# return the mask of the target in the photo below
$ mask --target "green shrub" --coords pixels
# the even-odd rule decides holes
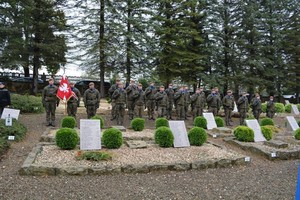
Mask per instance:
[[[174,137],[172,133],[172,132],[169,127],[162,126],[162,127],[157,128],[155,132],[155,143],[159,145],[161,147],[172,147],[174,142]]]
[[[281,113],[285,112],[285,108],[284,104],[280,103],[275,103],[275,112],[277,113]]]
[[[300,120],[297,122],[299,127],[300,127]]]
[[[274,127],[274,123],[273,119],[269,118],[263,118],[262,120],[261,118],[260,125],[260,126],[273,125]]]
[[[245,142],[253,142],[254,140],[254,131],[250,128],[246,126],[239,126],[234,129],[234,134],[237,140]]]
[[[1,119],[0,122],[0,135],[6,138],[9,136],[15,136],[15,141],[19,141],[23,139],[26,136],[27,128],[17,120],[15,119],[13,119],[12,124],[12,126],[5,126],[5,119]]]
[[[104,120],[101,116],[97,115],[94,116],[90,118],[96,120],[100,120],[100,126],[102,130],[104,127]]]
[[[110,153],[102,151],[78,151],[76,157],[79,160],[84,160],[82,159],[87,160],[97,161],[104,160],[110,160],[112,159],[112,155]]]
[[[267,105],[267,103],[262,103],[261,106],[262,112],[265,113],[266,113]]]
[[[263,135],[268,142],[270,139],[272,139],[272,135],[273,135],[272,129],[266,126],[262,126],[261,129]]]
[[[109,149],[115,149],[120,148],[123,143],[123,140],[122,133],[119,129],[113,128],[109,128],[103,132],[102,139],[103,144]]]
[[[224,127],[224,122],[223,118],[217,116],[216,118],[215,116],[215,121],[217,125],[217,127]]]
[[[291,104],[286,104],[285,107],[285,112],[287,113],[291,113],[291,106],[292,108]]]
[[[42,113],[44,112],[44,108],[42,103],[42,99],[43,98],[30,95],[25,95],[11,94],[11,104],[12,108],[17,109],[19,109],[21,113]]]
[[[207,140],[207,135],[206,131],[202,128],[198,127],[193,127],[190,131],[189,129],[188,135],[189,141],[191,145],[200,146],[206,142]]]
[[[295,129],[295,138],[298,140],[300,140],[300,129],[299,127],[296,131]]]
[[[267,128],[271,129],[272,133],[278,133],[280,130],[276,127],[273,125],[266,125],[263,127],[267,127]]]
[[[55,139],[56,143],[56,145],[62,149],[66,150],[70,150],[75,148],[79,141],[79,137],[75,129],[67,128],[60,128],[56,133]]]
[[[199,116],[195,118],[194,121],[194,126],[199,127],[206,129],[207,129],[207,121],[203,116]]]
[[[131,122],[131,127],[132,127],[134,131],[142,131],[144,129],[145,125],[145,120],[142,118],[134,118]]]
[[[169,124],[167,119],[165,118],[157,118],[155,122],[155,125],[156,129],[160,127],[169,127]]]
[[[297,104],[298,110],[300,110],[300,104]]]
[[[76,124],[76,119],[74,117],[70,116],[67,116],[62,119],[61,127],[64,128],[75,128]]]

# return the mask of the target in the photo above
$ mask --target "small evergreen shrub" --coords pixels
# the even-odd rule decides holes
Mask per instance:
[[[24,125],[17,120],[15,119],[13,119],[12,124],[12,126],[5,126],[5,119],[1,119],[0,122],[0,135],[6,138],[6,140],[8,136],[15,136],[15,141],[19,141],[23,139],[26,135],[27,129]]]
[[[296,131],[295,129],[295,138],[298,140],[300,140],[300,129],[299,127]]]
[[[279,131],[279,129],[273,125],[267,125],[263,126],[266,127],[272,130],[272,133],[278,133]]]
[[[273,125],[274,127],[274,123],[273,119],[269,118],[263,118],[262,120],[261,118],[260,125],[260,126]]]
[[[69,150],[74,149],[77,145],[79,141],[79,137],[75,129],[67,128],[60,128],[56,133],[55,139],[56,143],[56,145],[62,149],[67,150]]]
[[[100,126],[102,130],[104,127],[104,120],[101,116],[97,115],[94,116],[90,118],[96,120],[100,120]]]
[[[115,149],[120,148],[123,143],[123,140],[122,133],[119,129],[113,128],[109,128],[103,132],[102,139],[103,144],[109,149]]]
[[[86,160],[97,161],[106,160],[110,160],[112,159],[112,155],[110,153],[102,151],[78,151],[76,157],[79,160]]]
[[[216,118],[215,116],[215,121],[217,125],[217,127],[224,127],[224,122],[223,118],[217,116]]]
[[[131,122],[131,127],[132,127],[134,131],[142,131],[144,129],[145,125],[145,120],[142,118],[134,118]]]
[[[270,139],[272,139],[273,134],[272,129],[266,126],[262,126],[261,129],[263,135],[268,142]]]
[[[239,126],[234,129],[234,134],[237,140],[244,142],[253,142],[254,140],[254,131],[250,128],[246,126]]]
[[[44,108],[42,103],[42,99],[43,98],[30,95],[23,95],[15,94],[11,94],[11,104],[12,108],[17,109],[19,109],[21,113],[42,113],[44,112]]]
[[[286,104],[285,107],[285,112],[287,113],[291,113],[291,106],[292,108],[291,104]]]
[[[298,110],[300,110],[300,104],[297,104]]]
[[[169,127],[169,124],[167,119],[165,118],[157,118],[155,122],[155,125],[156,129],[160,127]]]
[[[174,137],[172,133],[172,132],[169,127],[162,126],[162,127],[157,128],[155,132],[155,143],[159,145],[161,147],[172,147],[174,142]]]
[[[285,112],[285,108],[284,104],[280,103],[275,103],[275,112],[277,113],[281,113]]]
[[[202,128],[198,127],[193,127],[190,131],[189,129],[188,135],[189,141],[191,145],[200,146],[206,142],[207,140],[207,135],[206,131]]]
[[[207,129],[207,121],[203,116],[199,116],[195,118],[194,121],[194,126],[199,127],[206,129]]]
[[[261,106],[262,112],[265,113],[266,113],[267,107],[267,103],[262,103]]]
[[[76,124],[76,119],[74,117],[70,116],[67,116],[62,119],[61,127],[64,128],[75,128]]]

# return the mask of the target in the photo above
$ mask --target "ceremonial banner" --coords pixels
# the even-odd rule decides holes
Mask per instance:
[[[61,79],[59,87],[57,91],[57,97],[61,100],[65,101],[65,102],[69,100],[73,95],[67,78],[64,74]]]

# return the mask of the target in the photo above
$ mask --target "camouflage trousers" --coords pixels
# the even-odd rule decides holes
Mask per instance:
[[[135,101],[127,101],[127,103],[128,115],[130,120],[133,119],[134,115],[135,103]]]
[[[71,103],[67,103],[67,112],[68,116],[74,116],[72,117],[76,118],[78,103],[76,102],[69,102]]]
[[[209,107],[208,112],[214,113],[212,114],[215,116],[217,116],[218,112],[218,111],[217,107]]]
[[[46,122],[49,124],[53,124],[54,126],[55,120],[55,116],[56,106],[56,102],[45,102],[46,118]]]
[[[240,125],[244,125],[244,122],[247,116],[247,110],[243,108],[242,107],[239,111],[240,119]]]
[[[116,104],[115,108],[115,112],[118,126],[119,125],[123,125],[124,117],[125,109],[125,105],[123,104]]]
[[[194,107],[193,112],[193,116],[194,120],[197,116],[202,116],[203,114],[203,108],[201,107]]]
[[[177,119],[182,120],[186,119],[185,118],[185,109],[184,105],[177,105],[176,114],[177,112]]]
[[[136,105],[135,108],[135,116],[141,118],[143,117],[144,107],[144,105]]]
[[[86,105],[87,118],[89,119],[94,116],[96,115],[97,107],[96,105],[88,105],[87,107]]]
[[[167,116],[166,115],[167,111],[166,110],[166,106],[158,106],[158,109],[157,114],[159,118]]]
[[[255,119],[259,120],[259,117],[261,113],[261,110],[254,109],[253,112],[253,116],[254,114]]]
[[[231,119],[232,113],[232,109],[228,108],[224,108],[225,116],[225,121],[226,125],[230,125],[230,123],[232,120]]]
[[[154,119],[154,113],[155,107],[156,105],[155,100],[148,100],[147,103],[148,116],[149,120],[150,118]]]

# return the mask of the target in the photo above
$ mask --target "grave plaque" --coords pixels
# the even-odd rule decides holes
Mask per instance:
[[[233,112],[237,113],[238,111],[237,105],[235,101],[234,103],[234,108],[232,112]]]
[[[189,147],[190,145],[188,138],[187,133],[186,127],[184,121],[169,121],[169,126],[174,136],[174,147]]]
[[[217,125],[215,121],[213,113],[203,113],[204,118],[207,120],[207,130],[210,130],[214,128],[217,128]]]
[[[99,120],[93,120],[85,119],[81,119],[80,122],[80,149],[83,150],[94,150],[101,149],[101,132]]]
[[[20,110],[8,108],[4,108],[3,112],[1,116],[1,119],[5,119],[10,116],[12,118],[14,118],[18,120],[19,115],[20,111]]]
[[[259,142],[266,141],[266,140],[261,131],[261,128],[257,120],[255,119],[251,119],[253,120],[246,120],[246,122],[247,126],[253,130],[254,132],[254,140],[255,142]]]
[[[287,125],[287,129],[290,131],[294,131],[298,129],[299,127],[298,123],[297,122],[294,117],[295,116],[288,116],[286,117],[288,122]]]
[[[299,111],[297,105],[291,105],[291,113],[297,115],[299,115]]]

